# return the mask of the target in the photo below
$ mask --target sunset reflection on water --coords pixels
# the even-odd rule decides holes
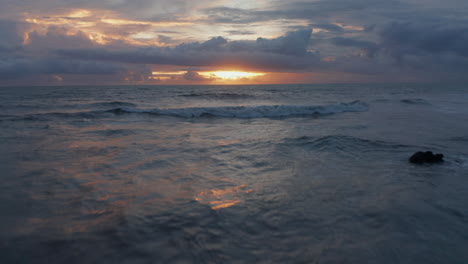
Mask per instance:
[[[134,221],[135,217],[143,221],[150,221],[152,216],[166,213],[171,208],[177,208],[177,212],[188,212],[202,208],[210,210],[218,210],[245,203],[245,194],[252,192],[250,184],[242,184],[237,175],[228,173],[230,169],[230,157],[201,155],[198,149],[191,150],[181,153],[173,150],[190,145],[197,144],[201,141],[206,145],[210,144],[224,148],[243,142],[236,139],[205,140],[201,137],[187,137],[180,141],[169,141],[170,134],[162,134],[157,137],[153,136],[153,130],[140,128],[144,136],[138,138],[126,132],[132,125],[121,125],[107,126],[105,130],[93,123],[79,128],[60,127],[72,133],[60,140],[48,139],[42,153],[45,153],[36,161],[27,161],[28,166],[23,166],[24,170],[43,171],[40,175],[44,184],[38,185],[39,191],[32,192],[31,198],[36,202],[42,204],[50,211],[28,217],[22,224],[15,225],[15,233],[32,234],[45,231],[58,236],[82,235],[115,228],[128,221]],[[42,170],[44,161],[53,169]],[[195,131],[182,131],[187,135]],[[218,175],[230,175],[222,177]]]
[[[200,203],[209,205],[213,210],[216,210],[233,206],[242,202],[241,195],[243,193],[249,193],[253,191],[252,189],[248,189],[246,185],[240,185],[238,186],[221,189],[213,189],[201,192],[196,195],[194,199]]]

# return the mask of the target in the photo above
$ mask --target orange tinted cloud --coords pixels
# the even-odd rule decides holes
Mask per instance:
[[[65,34],[70,36],[75,35],[79,32],[85,33],[89,39],[99,44],[104,45],[110,44],[114,41],[122,41],[130,45],[145,46],[150,46],[154,45],[161,46],[166,46],[167,44],[158,41],[158,35],[154,33],[155,29],[186,26],[193,24],[191,22],[163,21],[159,22],[122,19],[118,13],[106,10],[95,10],[79,9],[55,14],[39,15],[24,13],[24,21],[34,25],[32,29],[24,34],[25,44],[29,44],[29,38],[28,34],[32,32],[47,33],[49,27],[53,26],[65,28],[69,31]]]

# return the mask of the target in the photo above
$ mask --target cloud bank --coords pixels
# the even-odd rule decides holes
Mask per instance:
[[[402,1],[348,0],[290,1],[263,0],[255,3],[216,1],[154,1],[147,0],[128,1],[86,1],[28,0],[24,1],[7,1],[0,12],[0,85],[31,84],[73,84],[83,76],[96,83],[112,83],[119,84],[134,83],[211,82],[215,80],[201,76],[199,71],[237,70],[272,73],[311,75],[308,80],[320,82],[312,78],[318,74],[325,74],[340,82],[343,76],[354,75],[353,80],[408,81],[429,81],[433,80],[468,81],[468,23],[468,2],[456,0],[420,2],[415,0]],[[155,72],[180,72],[177,78],[158,78]]]

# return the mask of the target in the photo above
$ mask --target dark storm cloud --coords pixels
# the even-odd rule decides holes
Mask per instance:
[[[319,57],[314,53],[308,52],[307,48],[311,33],[310,30],[288,32],[285,36],[272,39],[259,38],[255,41],[229,41],[221,37],[217,37],[201,43],[197,42],[181,44],[173,48],[160,48],[160,47],[110,51],[105,49],[59,49],[56,54],[69,58],[88,60],[99,60],[129,63],[134,63],[191,66],[239,66],[261,70],[297,70],[306,69],[311,65],[315,64],[319,61]]]
[[[126,71],[126,67],[114,63],[76,60],[65,60],[55,57],[47,57],[37,58],[33,57],[5,56],[0,56],[0,79],[14,79],[29,75],[46,74],[76,74],[99,75],[107,75],[124,73]]]
[[[270,20],[274,19],[275,17],[270,16],[268,12],[258,11],[253,11],[244,9],[227,7],[218,7],[205,9],[203,11],[207,16],[209,21],[216,23],[221,23],[236,24],[234,23],[242,24]]]
[[[4,45],[0,44],[0,53],[11,53],[16,52],[21,50],[21,47],[19,46],[12,46]]]
[[[331,43],[332,43],[337,46],[357,48],[366,52],[367,55],[371,57],[378,51],[379,47],[376,43],[369,41],[350,38],[339,37],[335,37],[330,39]]]
[[[171,52],[131,50],[126,52],[122,51],[109,51],[101,49],[102,50],[62,50],[58,53],[65,57],[92,60],[98,60],[140,64],[141,63],[147,64],[174,65],[187,66],[204,67],[208,66],[213,67],[239,67],[253,70],[276,71],[294,71],[307,69],[312,64],[319,59],[313,56],[303,57],[297,57],[261,52],[232,52],[228,51],[220,52],[190,52],[179,54]]]
[[[393,22],[382,27],[378,32],[380,38],[378,55],[381,57],[392,59],[394,67],[402,68],[413,71],[426,71],[431,74],[436,73],[459,73],[465,76],[468,69],[468,27],[434,24],[407,23]]]
[[[183,76],[183,77],[185,80],[194,81],[200,81],[207,80],[197,72],[193,71],[187,71]]]
[[[270,39],[258,38],[256,43],[260,50],[267,52],[289,55],[301,56],[307,54],[307,48],[311,35],[311,30],[300,30],[298,31],[288,32],[286,35],[275,39]]]
[[[359,40],[348,38],[340,37],[336,37],[331,39],[331,42],[336,45],[340,46],[355,47],[362,48],[375,47],[376,45],[377,44],[369,41]]]
[[[96,47],[98,45],[96,43],[90,40],[86,34],[82,32],[78,32],[73,35],[67,35],[67,29],[62,27],[53,26],[48,28],[48,31],[44,34],[36,32],[32,32],[28,34],[30,45],[29,43],[28,48],[33,49],[49,49],[55,47],[80,48]]]
[[[205,14],[208,16],[209,20],[215,23],[236,23],[241,24],[267,21],[281,19],[303,19],[313,21],[316,19],[330,18],[330,16],[349,14],[354,14],[358,17],[362,17],[363,12],[383,12],[400,8],[407,8],[408,5],[402,1],[394,0],[323,0],[321,1],[271,1],[270,8],[266,10],[251,10],[238,8],[224,7],[217,7],[204,9]],[[324,22],[322,25],[328,24]]]
[[[468,27],[452,27],[445,25],[416,24],[404,23],[391,23],[383,28],[380,32],[381,42],[383,47],[394,56],[399,57],[407,54],[411,54],[415,55],[423,53],[430,53],[434,54],[447,53],[451,53],[468,58]]]
[[[20,34],[21,31],[29,26],[27,23],[19,22],[8,20],[0,20],[0,52],[10,52],[19,50],[21,48],[23,40],[22,36]]]

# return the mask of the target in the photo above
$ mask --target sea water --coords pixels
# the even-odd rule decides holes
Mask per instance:
[[[344,84],[336,85],[164,86],[68,87],[0,87],[0,263],[390,263],[468,263],[468,86],[441,84]],[[408,162],[409,155],[422,150],[445,154],[444,163],[416,165]]]

